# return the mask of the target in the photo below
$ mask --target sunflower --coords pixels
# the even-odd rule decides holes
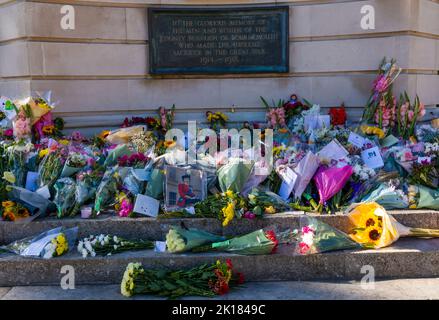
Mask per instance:
[[[55,129],[56,128],[52,125],[47,125],[42,128],[42,132],[46,135],[52,135],[54,133]]]
[[[24,218],[27,217],[29,217],[29,211],[25,208],[19,208],[17,211],[17,215]]]

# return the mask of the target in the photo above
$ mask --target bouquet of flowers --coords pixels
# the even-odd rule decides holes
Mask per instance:
[[[121,283],[121,294],[128,297],[138,294],[152,294],[167,297],[173,299],[185,296],[194,296],[211,297],[228,293],[231,287],[243,283],[244,279],[242,274],[234,272],[232,264],[228,259],[225,263],[218,260],[215,264],[209,265],[206,264],[186,270],[167,271],[163,270],[151,270],[143,268],[140,263],[132,263],[128,264]]]
[[[2,201],[0,212],[3,219],[3,220],[10,221],[14,221],[26,218],[28,218],[30,215],[29,211],[26,207],[19,203],[13,201],[7,200],[9,201]]]
[[[53,201],[57,208],[57,214],[58,218],[69,216],[74,216],[72,213],[75,207],[75,201],[76,185],[75,181],[71,178],[67,177],[68,178],[64,178],[58,179],[54,186],[56,193]]]
[[[308,254],[319,253],[337,250],[355,249],[360,247],[357,243],[351,240],[348,235],[311,216],[302,216],[300,219],[300,230],[296,247],[295,252],[302,255]]]
[[[266,117],[271,128],[286,127],[286,116],[285,112],[284,105],[285,104],[283,100],[279,100],[276,107],[276,105],[274,101],[273,102],[273,106],[270,106],[266,100],[261,96],[260,98],[262,102],[267,109],[268,110],[266,116]]]
[[[81,206],[94,198],[98,187],[102,178],[102,171],[98,168],[94,170],[89,170],[78,173],[76,177],[75,198],[75,203],[74,207],[71,212],[71,216],[76,215],[79,211]]]
[[[67,229],[62,227],[58,227],[42,233],[34,237],[30,237],[19,240],[5,246],[0,247],[2,250],[14,253],[22,256],[31,257],[38,257],[47,259],[60,256],[68,252],[74,245],[77,239],[78,227]]]
[[[421,237],[428,238],[439,237],[439,230],[433,229],[407,227],[396,221],[392,216],[387,213],[385,209],[375,202],[368,203],[363,203],[353,207],[349,212],[348,215],[350,223],[350,230],[349,235],[351,239],[360,244],[365,248],[380,248],[388,246],[397,241],[401,237]]]
[[[324,204],[332,197],[338,193],[344,186],[349,179],[353,172],[353,168],[348,165],[341,168],[333,167],[327,168],[321,167],[314,176],[314,180],[319,193],[320,199],[320,204]]]
[[[235,237],[224,241],[216,242],[208,245],[192,249],[196,252],[211,251],[229,252],[230,253],[245,255],[263,255],[275,253],[279,244],[293,242],[297,235],[296,231],[291,232],[290,230],[278,233],[272,230],[266,230],[260,229],[245,235]]]
[[[215,112],[207,111],[206,113],[206,117],[207,121],[209,124],[210,128],[216,131],[220,128],[225,128],[228,118],[224,113],[220,112]]]
[[[59,148],[52,150],[44,157],[39,166],[38,173],[39,171],[39,187],[47,186],[51,187],[56,181],[60,175],[63,169],[65,160],[64,153],[64,148]]]
[[[278,195],[270,191],[264,191],[258,188],[254,188],[248,196],[248,204],[249,210],[257,216],[261,216],[263,214],[272,214],[290,210],[289,205]]]
[[[334,107],[330,108],[329,113],[329,114],[331,118],[331,125],[334,126],[341,126],[345,125],[347,118],[347,116],[344,104],[343,104],[339,107]]]
[[[241,197],[237,194],[229,190],[224,193],[220,193],[209,196],[204,200],[195,204],[195,210],[196,216],[201,217],[214,217],[219,218],[225,228],[234,218],[235,216],[239,216],[240,214],[245,212],[246,203],[244,198]]]
[[[21,142],[10,145],[7,149],[7,171],[11,172],[14,176],[15,180],[13,184],[20,187],[24,187],[27,173],[26,165],[34,147],[32,143],[26,143]]]
[[[169,252],[174,253],[180,253],[185,252],[204,245],[224,240],[224,237],[215,235],[201,230],[176,227],[171,227],[166,236],[166,244]]]
[[[401,94],[400,100],[397,112],[397,131],[399,135],[405,139],[408,139],[414,135],[415,131],[415,127],[416,123],[422,119],[426,112],[424,104],[420,103],[419,97],[417,95],[413,104],[412,104],[409,97],[405,91],[404,94]]]
[[[392,85],[393,83],[399,75],[402,69],[398,67],[395,60],[388,61],[384,57],[379,67],[379,74],[375,80],[371,95],[368,101],[362,117],[362,122],[369,123],[374,119],[374,117],[380,128],[387,127],[390,123],[390,121],[395,121],[394,116],[396,105],[395,99],[392,92]]]
[[[254,164],[253,160],[248,162],[242,159],[238,158],[233,158],[228,161],[228,163],[218,169],[217,174],[220,187],[223,192],[230,190],[236,193],[240,193],[243,189],[247,181],[250,177]]]
[[[144,168],[150,159],[142,153],[137,152],[139,153],[134,153],[130,155],[124,155],[118,158],[118,165],[121,167],[143,168]]]
[[[117,253],[134,250],[154,249],[154,242],[146,240],[129,240],[124,238],[108,234],[106,235],[102,234],[99,235],[91,235],[79,241],[77,248],[78,252],[85,258],[89,256],[93,257],[97,255],[104,256],[109,256]]]
[[[427,208],[432,209],[439,210],[439,189],[431,189],[421,185],[410,185],[408,189],[408,196],[409,208],[414,209]]]
[[[69,177],[75,174],[85,167],[87,163],[87,159],[86,156],[78,152],[72,152],[70,153],[69,153],[61,173],[61,177]]]
[[[379,183],[377,187],[360,201],[364,203],[371,202],[376,202],[382,206],[386,209],[398,209],[407,208],[409,204],[408,203],[408,199],[402,190],[397,189],[395,185],[383,183]]]
[[[107,169],[97,189],[94,206],[94,210],[95,214],[99,214],[105,208],[115,204],[116,200],[116,195],[122,182],[122,178],[118,172],[118,166]]]

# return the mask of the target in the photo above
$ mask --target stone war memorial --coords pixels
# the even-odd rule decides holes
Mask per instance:
[[[6,300],[105,300],[198,299],[255,300],[252,305],[214,310],[176,303],[156,311],[177,316],[247,315],[275,317],[269,303],[256,300],[439,299],[439,136],[439,1],[433,0],[0,0],[0,298]]]

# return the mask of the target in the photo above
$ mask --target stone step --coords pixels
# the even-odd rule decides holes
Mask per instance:
[[[310,300],[410,300],[439,299],[439,278],[421,278],[419,279],[405,279],[379,280],[365,287],[359,281],[299,281],[247,282],[243,287],[231,290],[228,294],[214,297],[209,300]],[[58,286],[32,286],[0,287],[0,300],[6,300],[164,300],[168,298],[149,295],[139,295],[127,298],[120,294],[120,285],[115,284],[107,285],[81,285],[75,286],[74,290],[65,290]],[[180,300],[206,300],[202,297],[193,296],[184,298]],[[177,305],[183,302],[177,300],[173,302]]]
[[[39,219],[25,224],[0,221],[0,244],[7,244],[13,241],[37,234],[59,226],[72,227],[79,226],[79,237],[84,237],[93,234],[107,233],[130,238],[141,238],[155,240],[162,240],[169,229],[169,225],[180,225],[183,221],[187,227],[197,228],[217,234],[222,234],[227,236],[244,234],[264,227],[295,228],[299,227],[299,217],[304,212],[298,211],[267,215],[263,218],[251,220],[244,219],[240,220],[235,220],[224,229],[218,219],[197,218],[175,219],[134,218],[122,218],[109,214],[100,215],[97,219],[65,218],[66,219],[48,218]],[[400,210],[398,211],[388,211],[402,224],[413,227],[439,228],[439,211],[429,210]],[[321,220],[343,231],[348,232],[348,218],[344,215],[338,214],[336,215],[318,215]]]
[[[247,281],[324,280],[359,280],[365,275],[361,272],[364,265],[373,266],[376,279],[439,277],[439,239],[401,239],[391,247],[378,250],[341,251],[305,256],[294,255],[292,246],[282,248],[279,253],[270,255],[252,256],[247,256],[219,253],[179,254],[157,253],[152,250],[123,253],[105,257],[83,258],[74,250],[67,255],[48,260],[26,258],[10,254],[0,254],[0,286],[43,285],[59,285],[62,277],[61,268],[67,265],[72,266],[75,271],[75,283],[79,285],[84,284],[115,284],[120,283],[124,270],[129,262],[141,262],[146,268],[169,269],[187,268],[206,263],[213,263],[218,259],[231,258],[236,270],[244,273]]]

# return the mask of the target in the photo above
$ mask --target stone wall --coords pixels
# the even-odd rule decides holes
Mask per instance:
[[[395,87],[396,91],[407,90],[411,96],[417,93],[429,108],[428,118],[438,114],[439,92],[439,1],[424,0],[316,1],[299,0],[281,1],[247,0],[204,0],[48,0],[26,1],[0,0],[0,94],[15,97],[26,95],[33,91],[53,90],[55,100],[60,102],[55,112],[66,119],[68,128],[78,127],[93,130],[119,125],[125,116],[153,114],[160,105],[169,106],[175,103],[177,107],[177,123],[182,124],[189,119],[203,120],[205,110],[220,110],[229,114],[232,121],[263,120],[264,112],[259,100],[260,95],[269,98],[287,98],[291,92],[327,108],[345,102],[352,121],[358,120],[368,97],[378,64],[383,56],[395,57],[404,70]],[[290,6],[290,72],[286,74],[227,75],[213,76],[152,76],[148,74],[148,38],[146,8],[150,6],[183,6],[205,4],[229,5],[234,4],[277,4]],[[76,16],[76,30],[63,30],[60,26],[60,7],[65,4],[74,5]],[[376,13],[376,30],[361,30],[361,7],[367,4],[374,5]]]

